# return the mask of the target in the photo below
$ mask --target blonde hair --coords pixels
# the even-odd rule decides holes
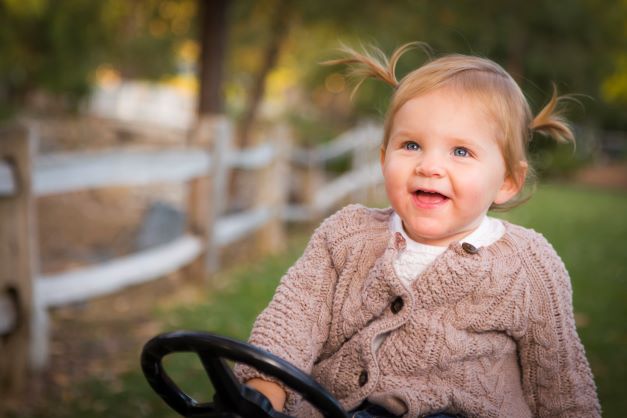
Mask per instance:
[[[346,55],[342,58],[325,62],[325,64],[350,64],[351,74],[357,77],[358,81],[353,94],[367,78],[380,79],[393,87],[394,91],[389,108],[385,117],[383,147],[387,146],[394,117],[400,108],[411,99],[440,88],[447,87],[473,96],[481,101],[494,119],[497,130],[497,140],[505,161],[506,175],[511,177],[521,190],[516,196],[504,204],[491,206],[493,210],[505,210],[516,206],[529,199],[523,195],[522,190],[528,179],[533,177],[533,171],[528,162],[528,146],[535,131],[553,138],[559,142],[574,142],[574,135],[566,120],[561,115],[557,105],[565,98],[558,96],[555,86],[550,100],[534,118],[527,100],[517,83],[502,67],[493,61],[482,57],[453,54],[433,59],[430,57],[427,63],[412,71],[398,81],[395,73],[398,60],[407,51],[416,48],[421,48],[429,55],[428,45],[420,42],[414,42],[400,46],[388,59],[380,49],[372,47],[361,53],[343,44],[341,51]],[[528,167],[526,176],[521,176],[521,162],[527,163]]]

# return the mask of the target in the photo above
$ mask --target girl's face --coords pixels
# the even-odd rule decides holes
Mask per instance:
[[[478,227],[492,203],[505,203],[519,191],[513,179],[507,177],[503,155],[497,143],[495,126],[481,102],[472,96],[447,88],[441,88],[409,100],[398,111],[394,117],[388,143],[381,151],[381,161],[386,191],[391,204],[402,220],[406,233],[415,241],[430,245],[447,246],[452,242],[460,240]]]

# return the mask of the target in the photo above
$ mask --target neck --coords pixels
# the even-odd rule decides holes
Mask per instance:
[[[479,228],[486,217],[485,213],[484,215],[475,220],[471,225],[469,225],[461,231],[458,231],[450,235],[434,237],[426,237],[422,236],[416,237],[409,235],[402,220],[401,221],[402,228],[405,235],[412,240],[420,244],[432,246],[444,247],[448,247],[451,243],[461,241],[468,236],[474,233]]]

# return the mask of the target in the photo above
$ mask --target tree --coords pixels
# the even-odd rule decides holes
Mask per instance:
[[[224,65],[226,48],[228,0],[217,0],[213,1],[199,0],[199,30],[201,47],[199,76],[200,84],[198,111],[200,115],[220,114],[224,112],[223,86],[224,82]]]
[[[39,1],[21,2],[4,0],[0,2],[0,79],[2,83],[0,89],[8,102],[23,103],[34,90],[43,89],[56,93],[67,95],[81,95],[89,88],[86,72],[94,66],[98,59],[99,52],[89,47],[95,43],[101,42],[107,37],[100,25],[81,25],[73,26],[72,22],[93,22],[99,20],[102,12],[102,4],[98,2],[67,1],[60,8],[44,0]]]
[[[89,92],[95,70],[101,65],[107,64],[115,68],[125,77],[158,78],[175,70],[175,48],[192,30],[192,18],[195,11],[193,0],[166,1],[162,0],[104,0],[100,1],[66,0],[59,2],[48,0],[0,0],[0,97],[4,98],[5,106],[18,107],[26,105],[33,93],[42,92],[61,99],[64,104],[74,105]]]
[[[237,135],[237,142],[240,147],[246,147],[250,142],[250,131],[256,118],[257,111],[264,95],[265,90],[266,80],[270,72],[276,66],[281,50],[281,46],[287,34],[290,23],[292,8],[292,2],[289,0],[278,0],[272,13],[269,24],[270,35],[267,43],[263,49],[262,63],[254,76],[254,81],[242,116],[238,124]]]

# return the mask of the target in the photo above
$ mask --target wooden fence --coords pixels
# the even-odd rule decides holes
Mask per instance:
[[[183,268],[199,278],[219,267],[219,249],[255,233],[265,246],[274,247],[282,241],[283,224],[287,221],[305,221],[315,219],[327,213],[350,195],[356,196],[381,181],[377,152],[382,133],[380,128],[371,124],[364,124],[315,149],[293,149],[286,129],[276,129],[267,142],[250,149],[236,150],[232,148],[232,127],[225,118],[203,120],[195,132],[189,135],[189,147],[155,151],[116,151],[81,153],[63,153],[33,156],[34,130],[23,126],[0,130],[0,391],[20,388],[28,369],[39,369],[46,365],[48,354],[49,309],[113,293],[129,286],[153,280]],[[108,186],[140,186],[160,182],[176,183],[188,188],[187,233],[171,242],[140,252],[81,269],[49,275],[40,274],[38,269],[37,230],[34,202],[38,197]],[[256,198],[248,210],[233,214],[225,213],[228,179],[233,169],[257,170]],[[347,154],[352,158],[351,170],[330,179],[324,169],[326,162]],[[304,190],[302,202],[287,202],[290,186]]]

